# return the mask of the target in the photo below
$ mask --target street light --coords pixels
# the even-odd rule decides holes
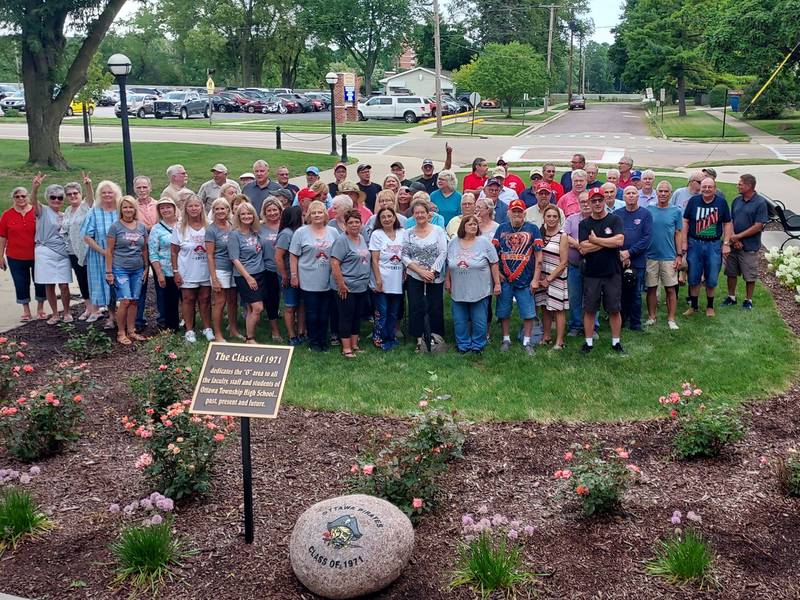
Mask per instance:
[[[334,156],[338,155],[336,137],[336,127],[335,104],[334,87],[338,80],[338,75],[333,72],[326,73],[325,80],[329,85],[331,97],[331,102],[330,106],[331,114],[331,155]]]
[[[107,63],[109,69],[116,78],[120,92],[120,107],[122,130],[123,149],[126,189],[126,194],[133,195],[133,165],[130,136],[126,90],[126,80],[131,70],[131,63],[129,58],[122,54],[114,54],[109,59]]]

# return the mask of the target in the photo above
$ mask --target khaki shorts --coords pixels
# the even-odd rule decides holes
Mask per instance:
[[[666,260],[662,261],[656,260],[647,260],[645,282],[645,287],[650,288],[657,287],[661,284],[664,288],[678,286],[678,273],[674,266],[674,260]]]
[[[737,277],[742,276],[745,282],[755,282],[758,278],[758,252],[754,251],[750,252],[742,250],[734,250],[732,249],[725,262],[725,275],[731,277]]]

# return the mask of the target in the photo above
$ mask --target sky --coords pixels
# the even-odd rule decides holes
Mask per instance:
[[[614,38],[610,29],[618,24],[621,12],[620,6],[622,0],[589,0],[590,16],[594,20],[595,28],[595,32],[591,38],[598,43],[606,42],[612,45]]]

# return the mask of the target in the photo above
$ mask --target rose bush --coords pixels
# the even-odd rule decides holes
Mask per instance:
[[[196,372],[184,355],[179,358],[178,352],[170,348],[170,340],[164,340],[158,339],[156,343],[152,345],[152,350],[147,354],[148,368],[143,376],[133,377],[130,382],[131,390],[142,406],[164,409],[177,402],[191,396],[195,382]]]
[[[34,372],[34,367],[27,362],[25,351],[27,347],[27,342],[16,342],[4,336],[0,336],[0,401],[7,400],[22,378]]]

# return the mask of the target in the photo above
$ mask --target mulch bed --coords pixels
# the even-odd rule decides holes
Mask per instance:
[[[443,479],[439,506],[418,524],[414,557],[398,581],[376,597],[419,600],[475,597],[467,589],[449,590],[446,583],[457,553],[461,515],[482,507],[535,525],[537,530],[526,548],[529,569],[546,574],[520,597],[651,600],[664,598],[793,599],[800,598],[800,500],[781,495],[773,472],[776,459],[800,441],[800,389],[796,385],[783,395],[745,406],[748,436],[717,459],[678,463],[669,458],[672,423],[658,420],[602,424],[566,423],[496,423],[472,425],[463,460],[456,461]],[[311,503],[345,492],[344,481],[354,457],[373,432],[396,431],[404,426],[399,420],[340,413],[323,413],[285,406],[278,421],[253,420],[253,456],[256,534],[253,546],[244,545],[242,534],[241,467],[238,444],[229,444],[221,453],[213,489],[205,499],[179,508],[175,526],[198,553],[184,562],[175,580],[166,583],[157,596],[170,599],[315,598],[294,579],[288,560],[288,541],[295,519]],[[131,590],[112,588],[113,559],[107,547],[119,531],[119,521],[106,511],[111,502],[127,503],[151,492],[132,465],[142,450],[139,441],[121,428],[118,420],[135,405],[125,380],[145,364],[142,351],[117,347],[112,356],[92,363],[93,378],[101,385],[89,395],[82,438],[62,455],[40,463],[42,474],[29,485],[58,526],[39,540],[29,540],[0,557],[0,590],[35,598],[126,598]],[[626,446],[644,478],[627,493],[624,514],[587,521],[563,510],[551,473],[564,465],[561,456],[571,443],[596,440],[610,447]],[[645,574],[644,561],[650,558],[654,541],[670,534],[669,516],[676,510],[698,512],[717,555],[715,573],[720,589],[677,588]],[[42,323],[31,323],[12,332],[15,339],[29,341],[31,354],[42,362],[57,361],[64,334]],[[768,274],[765,279],[786,322],[800,335],[800,306]],[[0,467],[18,467],[14,460],[0,453]],[[418,391],[411,386],[409,400]]]

